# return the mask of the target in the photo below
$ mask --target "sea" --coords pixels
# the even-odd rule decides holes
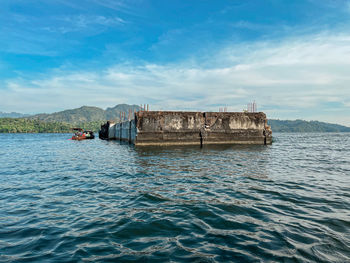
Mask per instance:
[[[71,134],[0,134],[0,262],[350,262],[350,133],[273,133],[273,145],[231,145],[195,147],[137,147],[117,141],[92,140],[78,141],[69,140]]]

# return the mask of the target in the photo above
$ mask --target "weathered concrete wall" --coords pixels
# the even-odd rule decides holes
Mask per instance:
[[[129,141],[130,127],[130,122],[128,121],[121,123],[121,140],[125,141]]]
[[[263,113],[238,113],[218,112],[220,113],[211,112],[209,113],[205,113],[205,128],[203,132],[203,144],[265,144],[265,135],[268,129],[266,115]],[[266,137],[266,144],[271,144],[272,140],[271,135]]]
[[[197,112],[159,112],[137,112],[135,118],[136,122],[137,134],[135,142],[135,145],[174,145],[179,144],[183,145],[190,144],[200,144],[200,130],[203,125],[204,121],[203,113]]]
[[[115,135],[114,139],[120,139],[121,133],[121,127],[120,129],[121,125],[120,123],[117,123],[115,129]]]
[[[135,119],[134,119],[130,121],[130,142],[134,143],[136,139],[137,132]]]
[[[224,112],[208,112],[204,113],[198,112],[138,112],[135,117],[136,123],[137,133],[135,145],[178,145],[225,144],[271,144],[272,140],[271,131],[267,124],[267,119],[265,113],[246,113]]]
[[[120,123],[115,123],[117,124],[111,123],[109,124],[108,135],[108,139],[113,140],[119,140],[128,141],[133,143],[134,142],[136,137],[137,131],[135,123],[135,120],[130,120],[132,121],[128,121]]]
[[[108,139],[115,139],[115,129],[116,125],[115,123],[111,123],[109,124],[108,135]]]
[[[139,146],[144,145],[193,145],[216,144],[272,144],[272,133],[270,128],[267,124],[267,119],[264,113],[208,112],[168,112],[152,111],[150,112],[144,111],[135,113],[134,120],[116,124],[110,123],[109,139],[115,139],[127,141]]]

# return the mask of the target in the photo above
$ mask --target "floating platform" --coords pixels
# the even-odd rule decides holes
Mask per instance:
[[[272,132],[270,126],[267,125],[267,119],[265,113],[261,112],[257,113],[235,112],[195,112],[161,111],[139,111],[134,114],[134,119],[118,123],[108,122],[101,127],[100,138],[105,139],[127,141],[138,146],[171,145],[197,145],[220,144],[255,144],[266,145],[272,143]]]

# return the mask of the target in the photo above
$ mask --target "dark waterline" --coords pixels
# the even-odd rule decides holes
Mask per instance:
[[[235,146],[139,148],[117,142],[96,140],[82,141],[69,141],[69,134],[0,134],[0,262],[71,262],[82,261],[103,262],[128,261],[153,262],[157,261],[202,262],[350,262],[350,133],[329,133],[325,134],[274,134],[274,144],[270,146]]]

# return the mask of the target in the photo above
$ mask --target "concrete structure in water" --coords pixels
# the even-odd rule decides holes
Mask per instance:
[[[100,138],[120,140],[127,141],[138,146],[163,145],[196,145],[219,144],[272,144],[272,133],[270,128],[267,124],[267,119],[265,114],[261,112],[257,113],[233,112],[187,112],[165,111],[140,111],[134,114],[134,120],[117,123],[108,122],[100,132]]]

